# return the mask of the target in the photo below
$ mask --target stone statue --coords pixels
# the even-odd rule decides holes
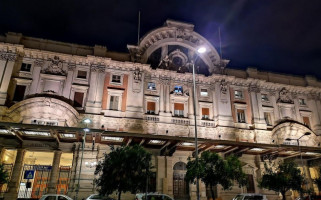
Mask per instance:
[[[63,69],[63,64],[62,60],[60,60],[58,56],[55,56],[52,60],[51,58],[47,61],[49,61],[48,67],[42,70],[42,73],[45,73],[59,75],[66,75],[66,73]]]
[[[160,62],[158,66],[159,67],[165,69],[169,69],[169,65],[171,61],[170,60],[168,55],[166,55]]]
[[[282,89],[279,93],[279,100],[278,98],[277,102],[284,103],[288,103],[292,104],[294,103],[292,99],[291,95],[287,89],[286,88],[282,88]]]
[[[220,84],[220,89],[222,94],[226,94],[227,92],[227,82],[226,84],[225,79],[223,79]]]

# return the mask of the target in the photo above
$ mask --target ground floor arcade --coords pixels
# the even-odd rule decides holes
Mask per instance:
[[[36,199],[45,193],[59,193],[66,194],[74,198],[78,195],[78,200],[95,192],[94,173],[95,167],[104,154],[110,151],[110,145],[129,145],[138,144],[143,146],[153,154],[152,162],[154,167],[153,174],[150,178],[149,190],[167,194],[177,199],[196,199],[196,186],[186,182],[185,178],[187,158],[192,156],[195,151],[193,138],[125,133],[109,132],[98,130],[90,130],[86,135],[85,149],[82,149],[82,137],[84,133],[82,129],[65,128],[60,130],[59,127],[51,127],[50,130],[32,126],[20,126],[13,127],[9,126],[1,128],[2,132],[7,129],[8,133],[1,135],[0,145],[1,149],[1,161],[10,174],[10,180],[9,184],[1,186],[1,194],[6,199],[25,198]],[[311,180],[317,176],[316,170],[320,163],[320,148],[302,147],[299,152],[298,146],[284,145],[275,145],[216,140],[199,139],[199,152],[208,150],[217,152],[223,157],[233,154],[238,155],[243,165],[243,169],[248,176],[248,185],[241,188],[234,186],[230,191],[224,191],[219,187],[215,188],[216,195],[224,200],[230,199],[238,193],[251,192],[268,194],[269,199],[277,199],[278,195],[272,192],[258,188],[257,181],[264,171],[264,161],[271,160],[275,162],[285,159],[295,159],[308,181],[308,187],[313,188],[315,193],[320,192]],[[205,185],[201,183],[200,194],[202,199],[207,199],[211,196]],[[29,134],[21,135],[15,130],[13,135],[10,131],[19,129],[21,133],[29,130]],[[133,195],[125,194],[123,199],[132,199]],[[289,193],[288,198],[294,198],[296,194]],[[300,157],[302,151],[302,161]]]

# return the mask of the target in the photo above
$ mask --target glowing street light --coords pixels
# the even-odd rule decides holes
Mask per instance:
[[[195,152],[196,164],[198,167],[198,143],[197,130],[197,126],[196,103],[196,91],[195,74],[195,63],[198,57],[198,54],[192,62],[193,66],[193,98],[194,116],[194,120],[195,138]],[[199,185],[199,178],[197,175],[196,186],[196,190],[197,200],[201,199],[200,198]],[[202,54],[206,52],[206,48],[205,47],[201,47],[197,49],[197,52],[200,54]]]

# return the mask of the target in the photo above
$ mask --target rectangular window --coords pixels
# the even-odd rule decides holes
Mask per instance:
[[[184,104],[178,103],[174,103],[174,116],[181,117],[185,116],[184,115]]]
[[[111,96],[110,98],[110,102],[109,109],[112,110],[118,110],[119,96]]]
[[[243,92],[238,90],[235,90],[234,93],[234,97],[237,99],[243,99]]]
[[[156,84],[153,82],[148,82],[148,87],[146,87],[150,90],[156,90]]]
[[[299,105],[306,105],[305,99],[300,98],[299,101]]]
[[[121,76],[119,75],[112,75],[112,82],[117,83],[121,83]]]
[[[87,71],[78,70],[77,74],[77,78],[84,79],[88,78],[87,77]]]
[[[267,112],[264,112],[264,116],[267,126],[272,126],[271,114]]]
[[[201,96],[208,96],[208,92],[207,89],[201,89]]]
[[[269,101],[268,95],[266,94],[262,94],[261,97],[262,101],[265,102]]]
[[[245,114],[244,110],[238,109],[237,110],[237,117],[238,123],[245,123]]]
[[[309,128],[310,126],[310,122],[309,117],[303,117],[303,121],[304,125],[308,126]]]
[[[13,101],[22,101],[24,98],[26,87],[25,85],[16,85],[15,91],[13,99]]]
[[[155,102],[147,102],[147,114],[155,114],[155,110],[156,106]]]
[[[30,72],[31,70],[31,65],[32,64],[22,63],[20,71]]]
[[[83,107],[83,105],[84,93],[79,92],[75,92],[74,97],[74,107]]]
[[[205,120],[209,119],[209,108],[202,108],[202,119]]]
[[[174,88],[174,92],[180,94],[184,93],[183,92],[182,86],[175,86]]]

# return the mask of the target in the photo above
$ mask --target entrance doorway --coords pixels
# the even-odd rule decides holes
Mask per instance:
[[[186,170],[187,172],[186,165],[186,164],[182,162],[179,162],[175,164],[173,170],[173,191],[174,199],[177,200],[185,200],[189,199],[189,185],[187,181],[185,180]]]
[[[255,193],[254,181],[253,176],[252,174],[247,174],[247,193]]]

